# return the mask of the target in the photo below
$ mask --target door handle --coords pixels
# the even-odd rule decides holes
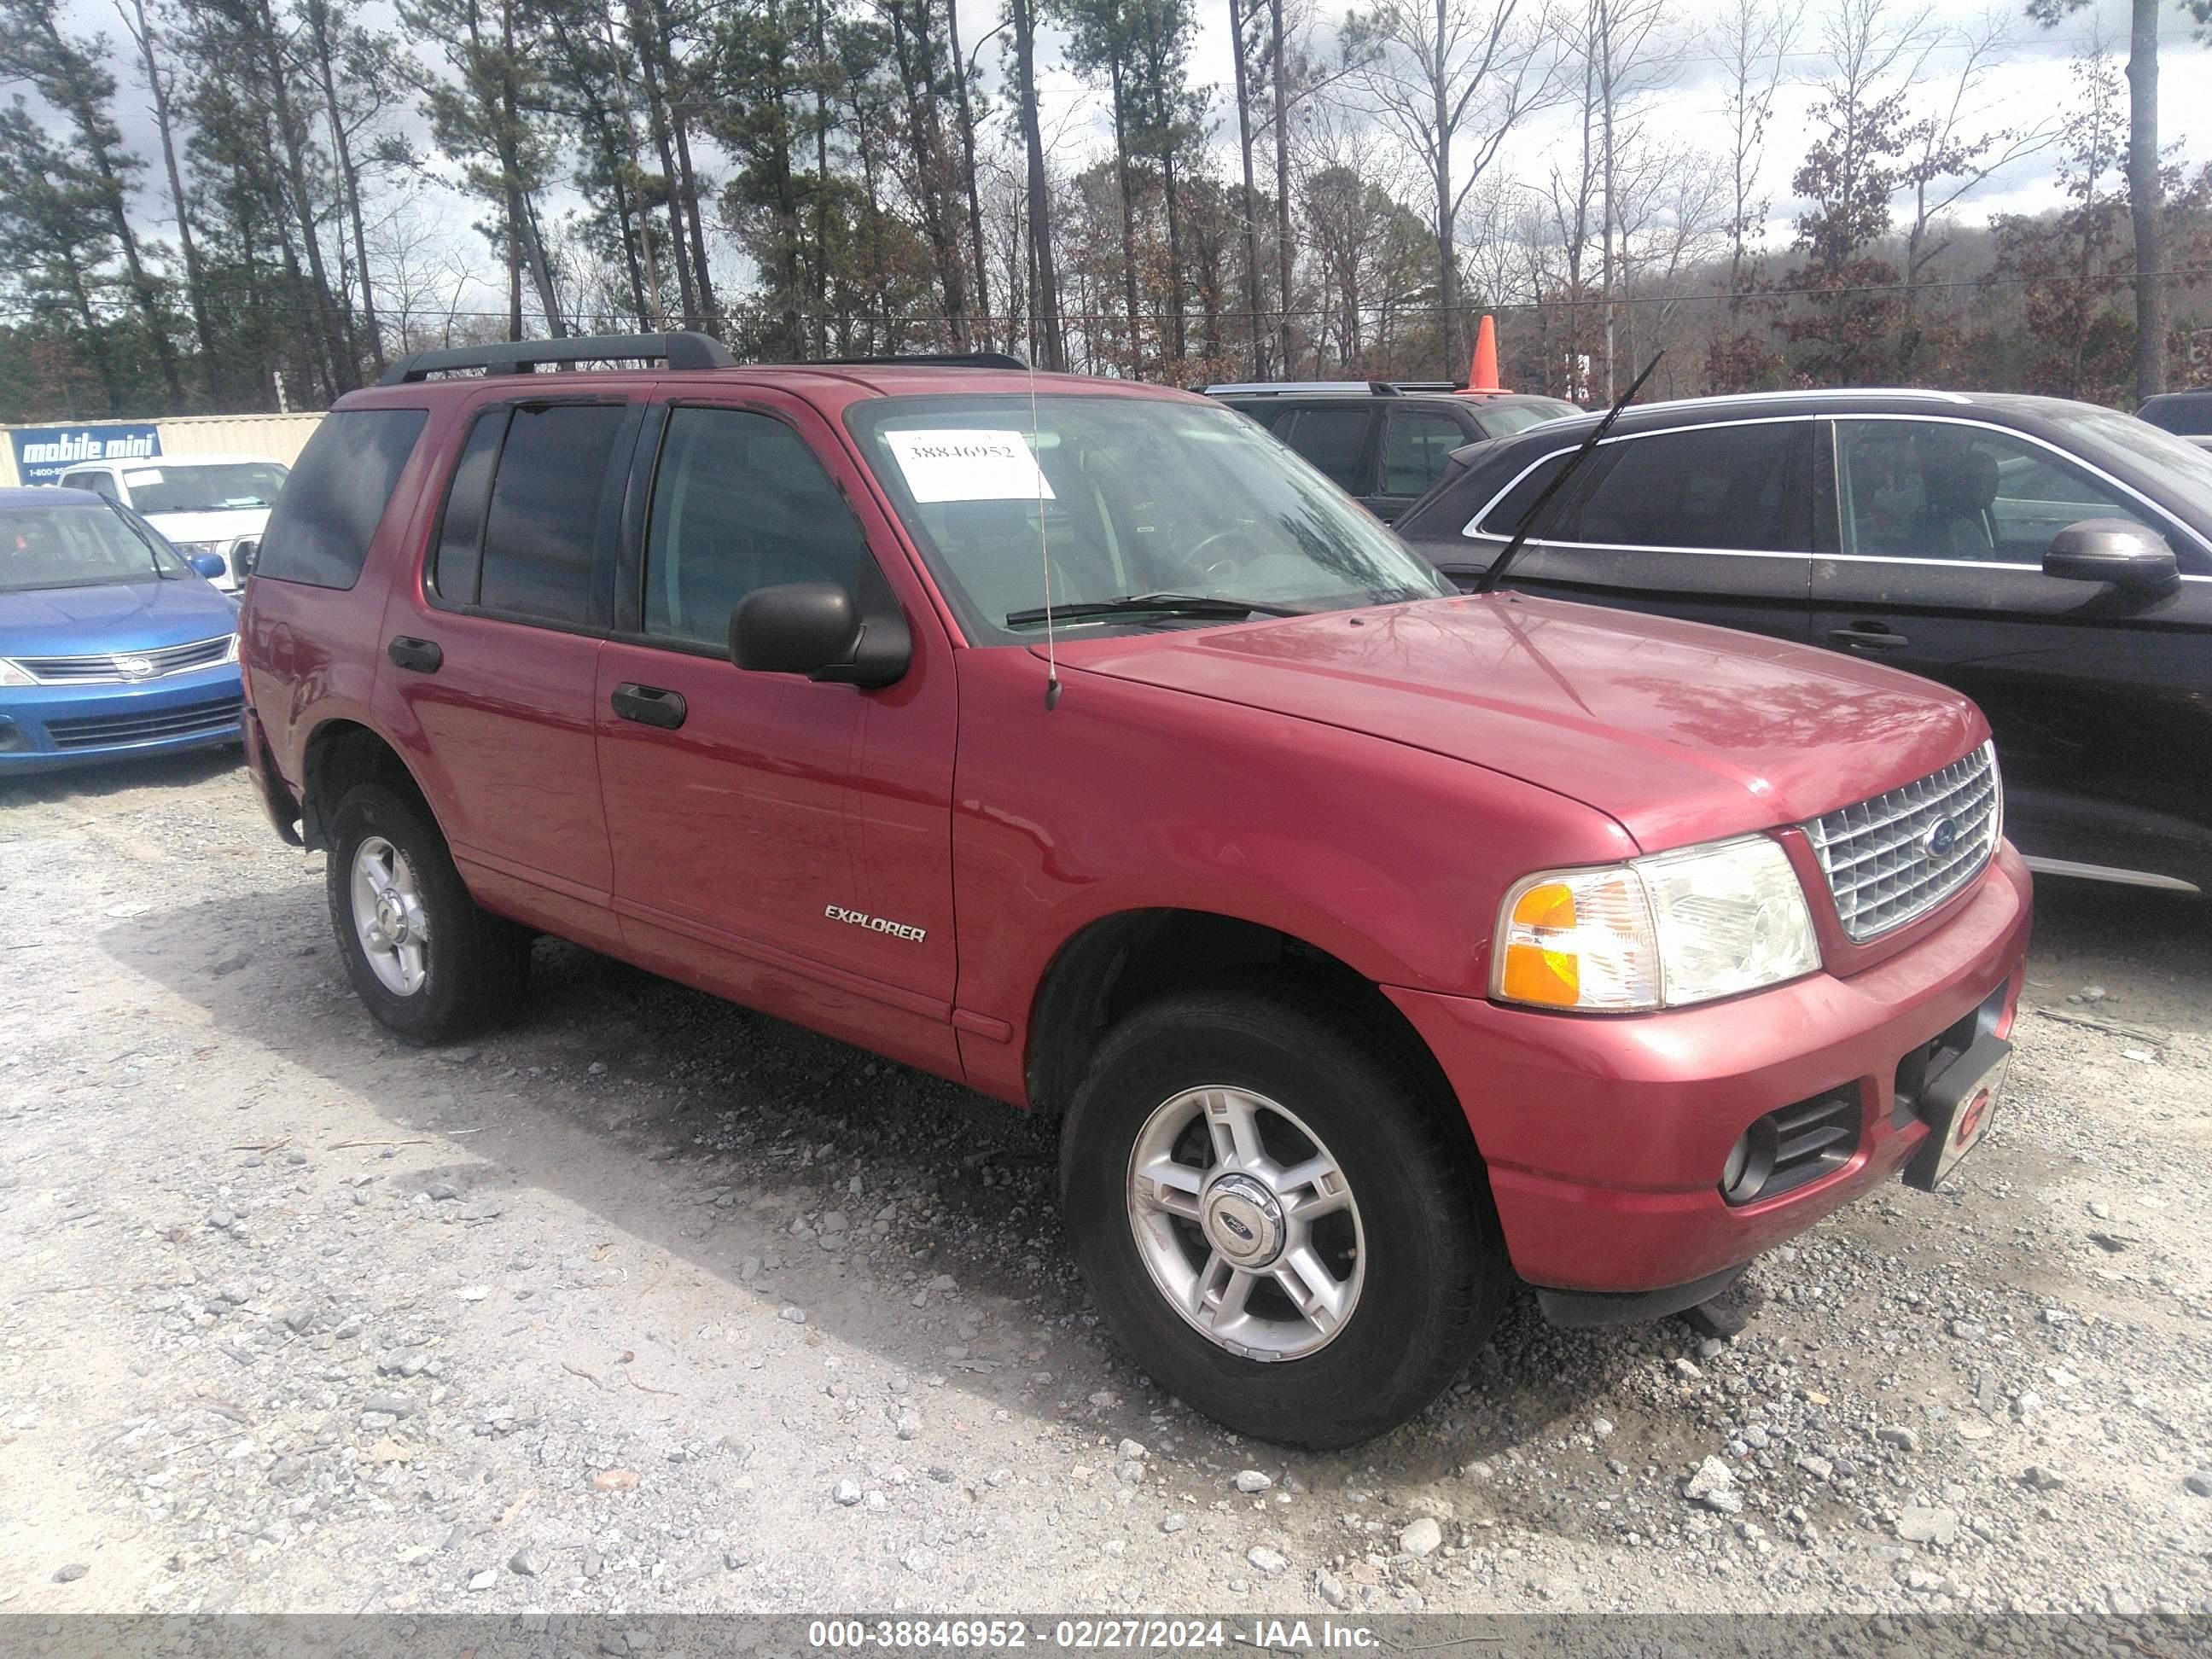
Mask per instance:
[[[387,656],[395,665],[410,671],[428,674],[437,672],[442,665],[442,649],[436,642],[410,636],[400,635],[392,637],[387,647]]]
[[[1889,630],[1883,624],[1870,621],[1863,621],[1848,627],[1828,630],[1828,638],[1834,643],[1853,650],[1883,651],[1899,649],[1910,644],[1909,637]]]
[[[614,688],[610,700],[614,712],[620,718],[657,728],[673,730],[683,726],[688,712],[684,697],[676,691],[625,682]]]

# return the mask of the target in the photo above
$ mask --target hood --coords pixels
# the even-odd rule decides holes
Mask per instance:
[[[167,538],[175,543],[217,541],[259,533],[265,528],[270,508],[262,507],[194,512],[172,512],[143,515]]]
[[[0,593],[0,657],[78,655],[141,651],[216,637],[237,627],[238,605],[204,580],[195,577]]]
[[[1222,699],[1434,751],[1530,782],[1609,813],[1648,851],[1802,821],[1920,777],[1960,757],[1987,734],[1979,714],[1965,697],[1905,674],[1814,648],[1708,626],[1504,593],[1060,646],[1061,667]]]

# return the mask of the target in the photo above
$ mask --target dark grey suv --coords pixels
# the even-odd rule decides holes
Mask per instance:
[[[2137,411],[2139,417],[2200,447],[2212,448],[2212,389],[2163,393],[2148,399]]]
[[[1954,686],[1980,703],[1993,726],[2007,783],[2008,831],[2038,869],[2154,886],[2212,890],[2212,454],[2127,414],[2056,398],[1929,392],[1842,391],[1694,400],[1633,407],[1544,508],[1504,584],[1517,589],[1731,626],[1871,657]],[[1449,477],[1398,520],[1399,535],[1462,586],[1474,586],[1589,429],[1593,416],[1459,451]]]
[[[1450,453],[1466,444],[1519,433],[1540,422],[1583,413],[1576,404],[1555,398],[1499,391],[1463,390],[1444,382],[1318,381],[1216,385],[1203,391],[1257,421],[1384,521],[1392,521],[1443,476]]]

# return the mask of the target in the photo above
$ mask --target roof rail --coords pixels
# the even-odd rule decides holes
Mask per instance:
[[[1374,392],[1382,383],[1360,380],[1317,380],[1303,382],[1214,383],[1198,389],[1208,395],[1282,395],[1285,394]]]
[[[1425,381],[1398,380],[1376,383],[1377,386],[1399,394],[1419,392],[1459,392],[1467,389],[1461,384],[1449,381]]]
[[[1030,364],[1022,358],[1011,353],[987,350],[969,352],[932,353],[811,359],[794,362],[791,367],[894,367],[914,366],[961,367],[1028,371]]]
[[[431,349],[412,354],[392,363],[379,380],[380,386],[418,382],[438,372],[482,370],[487,374],[531,374],[541,365],[643,360],[665,362],[672,371],[736,367],[737,360],[720,340],[695,331],[655,334],[578,337],[552,341],[531,341]]]

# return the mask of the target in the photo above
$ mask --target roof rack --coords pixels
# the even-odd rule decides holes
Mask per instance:
[[[378,381],[381,386],[422,382],[434,374],[477,371],[489,374],[532,374],[541,366],[639,361],[664,362],[671,371],[690,371],[739,367],[739,362],[719,339],[696,331],[653,334],[586,337],[430,349],[413,354],[392,363]],[[1027,370],[1030,366],[1018,356],[994,351],[813,359],[811,365],[844,367],[928,366]]]
[[[1028,371],[1030,365],[1019,356],[1010,353],[987,350],[969,352],[914,354],[802,360],[792,365],[797,367],[894,367],[914,366],[961,367]]]
[[[670,369],[684,371],[735,367],[738,362],[721,342],[696,331],[654,334],[586,337],[430,349],[410,355],[392,363],[380,379],[379,385],[400,385],[421,381],[437,373],[480,370],[488,374],[531,374],[542,365],[617,362],[630,360],[664,362]]]
[[[1340,392],[1373,392],[1382,386],[1381,382],[1351,380],[1318,380],[1304,382],[1217,383],[1197,388],[1207,395],[1276,395]]]

